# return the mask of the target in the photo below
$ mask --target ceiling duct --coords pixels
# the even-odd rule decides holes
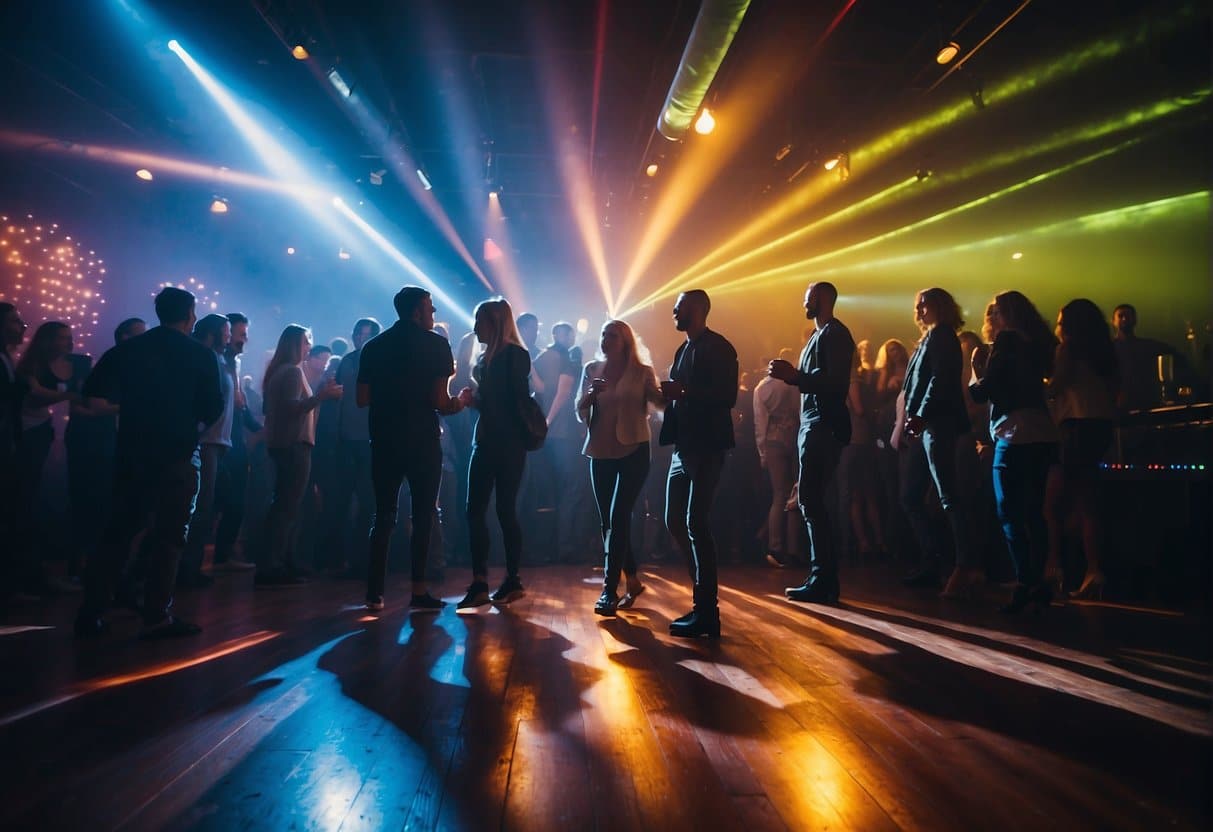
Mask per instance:
[[[668,140],[677,141],[683,138],[689,129],[728,50],[750,4],[750,0],[704,0],[658,120],[657,131]]]

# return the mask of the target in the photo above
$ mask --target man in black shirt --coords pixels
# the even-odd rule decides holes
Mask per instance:
[[[535,358],[532,367],[542,381],[543,393],[535,395],[546,413],[548,433],[539,455],[542,465],[543,479],[547,479],[551,505],[555,508],[555,540],[548,559],[572,563],[576,553],[577,509],[581,508],[588,472],[581,450],[584,434],[578,435],[573,391],[579,380],[579,369],[574,366],[568,354],[575,341],[575,330],[568,322],[559,322],[552,327],[552,343]]]
[[[815,321],[816,327],[801,355],[799,369],[782,360],[771,361],[768,372],[770,376],[797,387],[801,393],[800,457],[798,499],[805,521],[811,548],[811,572],[801,586],[788,588],[784,593],[792,600],[826,603],[836,602],[839,594],[836,553],[824,495],[836,470],[842,449],[851,439],[851,424],[846,402],[855,345],[849,329],[833,316],[838,291],[831,283],[810,283],[803,302],[807,318]]]
[[[665,522],[678,548],[687,559],[693,582],[694,610],[671,623],[670,634],[685,637],[720,637],[720,623],[717,599],[717,549],[711,529],[710,513],[727,451],[735,445],[731,411],[738,393],[738,364],[736,351],[728,340],[706,327],[711,302],[706,292],[694,289],[680,295],[673,310],[677,330],[686,333],[686,341],[677,349],[670,373],[671,380],[661,383],[667,406],[660,436],[660,445],[675,445],[667,482]]]
[[[199,482],[199,430],[220,418],[225,408],[215,354],[189,336],[195,321],[195,296],[172,286],[161,291],[154,302],[161,325],[118,345],[104,354],[84,384],[85,397],[106,400],[121,407],[116,453],[112,511],[97,554],[87,565],[84,601],[75,622],[76,635],[83,637],[104,633],[108,626],[100,617],[109,602],[134,537],[145,527],[148,512],[155,514],[148,536],[148,566],[141,638],[154,639],[200,633],[200,628],[169,614],[180,555],[184,547]]]
[[[458,413],[463,404],[447,395],[447,381],[454,372],[454,362],[448,341],[432,331],[435,311],[429,291],[406,285],[393,300],[400,320],[362,347],[357,380],[357,405],[370,408],[371,472],[377,506],[370,538],[370,560],[366,606],[372,610],[382,610],[389,544],[396,524],[398,495],[404,477],[409,479],[413,533],[410,543],[413,609],[439,611],[445,603],[430,595],[425,584],[426,563],[442,469],[439,415]]]

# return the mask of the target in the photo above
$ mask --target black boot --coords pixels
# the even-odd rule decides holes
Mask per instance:
[[[791,600],[811,603],[828,604],[838,603],[840,593],[840,588],[838,578],[834,576],[815,575],[808,578],[801,586],[785,588],[785,595]]]
[[[712,609],[710,612],[704,609],[698,609],[688,615],[676,620],[669,625],[670,634],[677,637],[692,638],[697,638],[705,636],[711,639],[720,639],[720,621],[718,609]]]

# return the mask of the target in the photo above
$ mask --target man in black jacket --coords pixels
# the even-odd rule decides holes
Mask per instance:
[[[225,410],[215,353],[188,336],[196,320],[194,295],[171,286],[158,293],[154,305],[161,325],[106,351],[84,384],[84,396],[121,405],[112,509],[97,555],[87,565],[84,600],[74,626],[78,637],[98,635],[109,629],[101,616],[109,602],[134,537],[145,527],[148,513],[155,517],[148,534],[149,553],[141,638],[154,639],[197,634],[201,629],[170,614],[173,588],[199,485],[200,460],[198,450],[200,429],[217,421]]]
[[[811,548],[811,571],[802,586],[786,588],[785,593],[792,600],[822,603],[837,602],[839,595],[837,559],[825,498],[825,493],[836,470],[842,449],[851,439],[851,423],[846,403],[855,345],[849,329],[833,316],[838,291],[831,283],[811,283],[805,295],[804,306],[807,318],[815,321],[816,328],[800,357],[799,369],[782,360],[771,361],[768,372],[770,376],[797,387],[801,393],[801,422],[798,440],[800,456],[798,487],[798,500],[805,521]]]
[[[16,447],[21,431],[21,410],[24,387],[15,371],[17,359],[13,352],[23,343],[27,327],[18,310],[13,304],[0,302],[0,551],[0,603],[15,589],[16,584],[25,577],[18,562],[15,543],[16,526],[15,507],[17,503],[18,469],[15,459]]]
[[[687,559],[693,582],[694,610],[671,623],[670,634],[685,637],[719,637],[720,625],[717,597],[717,551],[710,524],[710,513],[727,451],[735,445],[731,412],[738,393],[738,363],[736,351],[727,339],[706,327],[711,300],[703,290],[691,290],[680,295],[673,310],[676,328],[688,337],[676,352],[668,380],[661,385],[667,404],[659,444],[675,446],[667,481],[665,522],[676,544]]]

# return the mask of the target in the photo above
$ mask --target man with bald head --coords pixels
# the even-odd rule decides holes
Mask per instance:
[[[771,361],[768,372],[770,376],[798,388],[801,394],[801,416],[798,442],[800,458],[799,463],[798,496],[811,547],[811,571],[801,586],[787,588],[784,593],[792,600],[820,603],[836,603],[840,594],[835,546],[824,495],[835,473],[843,447],[850,442],[851,426],[846,400],[850,382],[855,343],[847,327],[833,315],[838,295],[836,288],[826,281],[809,285],[804,302],[806,317],[815,322],[816,327],[801,355],[798,368],[783,360]]]
[[[667,481],[666,524],[678,548],[687,559],[693,582],[694,610],[671,623],[670,634],[682,637],[720,637],[720,623],[717,599],[717,551],[710,524],[711,509],[727,450],[735,446],[731,410],[736,403],[738,388],[738,355],[729,341],[706,326],[711,301],[704,290],[691,290],[680,295],[673,310],[676,328],[687,335],[683,344],[678,348],[670,372],[670,380],[662,383],[662,391],[667,404],[659,444],[675,446]]]

